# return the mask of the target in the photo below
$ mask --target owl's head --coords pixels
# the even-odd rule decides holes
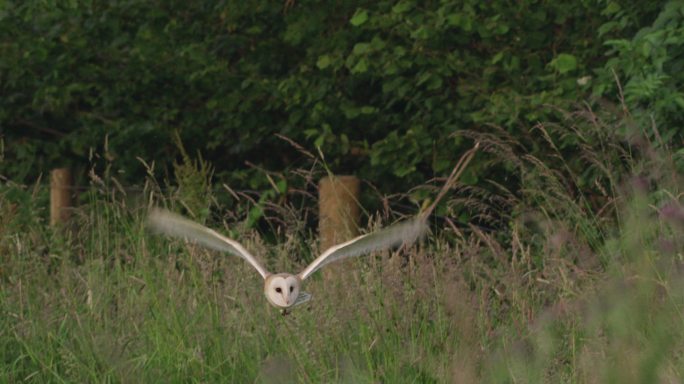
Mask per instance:
[[[276,307],[285,308],[291,307],[295,302],[299,294],[301,282],[299,278],[294,275],[283,273],[268,276],[265,281],[264,292],[269,302]]]

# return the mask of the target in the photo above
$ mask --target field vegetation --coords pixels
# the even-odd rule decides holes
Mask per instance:
[[[2,190],[0,223],[2,376],[9,382],[363,382],[607,382],[674,383],[683,380],[684,278],[682,271],[684,217],[681,176],[676,170],[671,150],[636,133],[628,138],[610,134],[629,122],[629,118],[606,121],[588,111],[569,114],[564,126],[578,140],[581,156],[572,159],[598,175],[606,194],[598,197],[579,194],[575,176],[561,153],[549,160],[522,153],[516,156],[512,143],[483,136],[479,139],[485,151],[511,156],[524,187],[522,198],[491,196],[494,205],[462,183],[454,186],[439,214],[431,219],[432,233],[416,247],[373,255],[331,267],[345,271],[332,279],[314,278],[306,285],[315,298],[285,317],[265,302],[259,276],[242,260],[150,234],[143,225],[148,207],[158,204],[188,213],[193,204],[209,208],[206,222],[244,243],[273,269],[296,271],[317,253],[316,237],[305,224],[306,210],[286,204],[268,206],[264,214],[270,226],[266,237],[230,212],[212,204],[214,191],[209,182],[211,168],[205,163],[188,158],[172,192],[149,177],[143,190],[135,195],[97,177],[83,196],[69,227],[57,229],[46,226],[45,188],[6,183]],[[460,227],[451,219],[462,204],[479,206],[508,225],[494,230],[475,225]],[[368,231],[396,220],[400,215],[391,211],[368,215]],[[433,183],[420,187],[434,192],[439,186]],[[542,136],[546,129],[542,123],[536,128]]]
[[[678,383],[684,381],[684,111],[684,2],[588,0],[569,2],[450,0],[422,2],[403,0],[324,2],[294,1],[10,1],[0,3],[0,382],[117,382],[582,383]],[[305,285],[315,298],[284,317],[265,302],[259,275],[240,259],[151,233],[145,228],[146,213],[156,205],[179,212],[240,241],[272,270],[297,271],[321,251],[316,233],[318,180],[329,174],[354,174],[362,180],[362,231],[371,231],[416,214],[435,199],[450,169],[477,142],[478,153],[429,218],[430,234],[414,246],[370,255],[329,267],[333,276],[316,275]],[[47,174],[60,166],[73,170],[75,204],[68,224],[49,226]]]

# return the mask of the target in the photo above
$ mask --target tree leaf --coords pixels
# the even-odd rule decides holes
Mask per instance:
[[[412,1],[401,1],[393,7],[392,10],[393,13],[403,13],[409,11],[413,6],[414,5]]]
[[[556,58],[552,60],[550,64],[552,68],[556,69],[560,74],[564,74],[571,71],[575,70],[577,67],[577,61],[576,57],[570,54],[560,53]]]
[[[366,10],[362,9],[357,9],[357,10],[350,20],[350,23],[354,26],[359,26],[365,23],[368,19],[368,14]]]
[[[316,63],[316,66],[321,70],[326,68],[329,67],[332,62],[331,57],[328,55],[320,55]]]
[[[356,74],[358,74],[367,72],[368,68],[368,60],[365,58],[361,58],[351,70],[351,73]]]
[[[361,55],[366,53],[368,52],[370,48],[370,44],[368,43],[363,42],[361,43],[356,43],[352,51],[352,52],[357,55]]]
[[[370,106],[363,106],[361,109],[361,113],[364,114],[368,115],[377,112],[377,108]]]

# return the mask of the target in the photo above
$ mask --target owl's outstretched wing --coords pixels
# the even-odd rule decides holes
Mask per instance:
[[[149,213],[147,225],[156,232],[172,236],[186,239],[212,249],[229,253],[244,259],[252,265],[264,279],[270,274],[256,258],[252,255],[239,243],[220,234],[215,231],[172,212],[156,208]]]
[[[375,232],[360,236],[348,241],[334,246],[328,249],[324,252],[301,272],[298,275],[301,280],[305,279],[322,267],[330,263],[347,258],[362,255],[371,252],[391,248],[403,244],[410,244],[417,240],[426,230],[427,226],[425,220],[421,218],[417,218],[397,224]]]

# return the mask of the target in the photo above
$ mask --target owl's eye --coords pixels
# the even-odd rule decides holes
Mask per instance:
[[[293,292],[294,287],[292,286],[290,286],[290,290],[289,288],[290,292]]]
[[[275,288],[275,290],[277,293],[281,293],[282,291],[283,290],[279,287]]]

